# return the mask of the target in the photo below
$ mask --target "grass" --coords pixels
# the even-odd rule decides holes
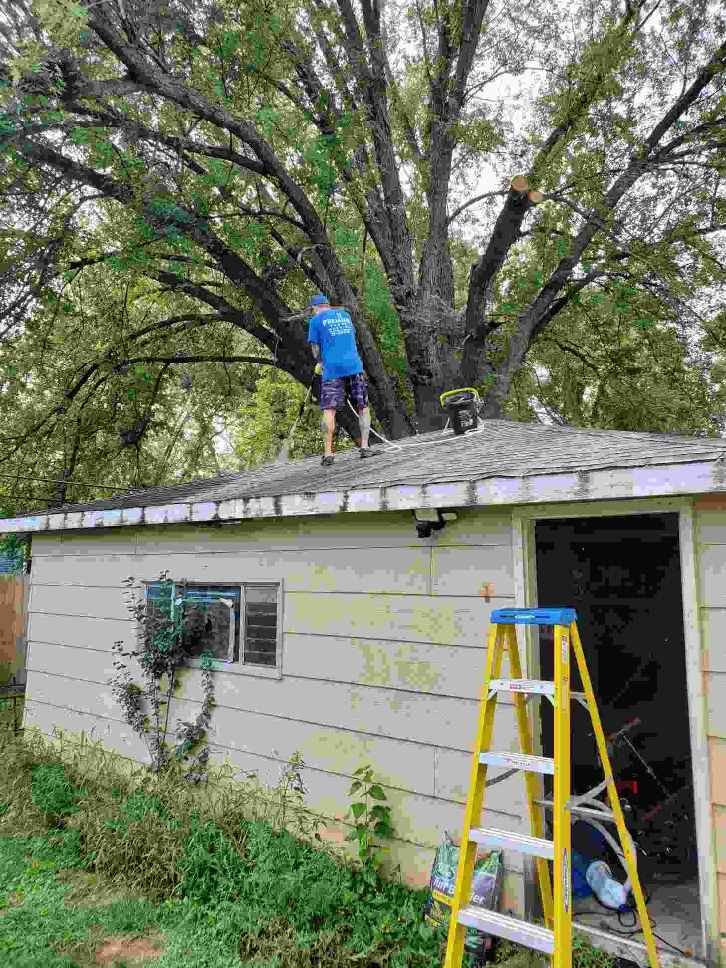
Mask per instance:
[[[152,965],[158,968],[351,968],[427,968],[442,964],[445,933],[421,920],[427,892],[411,890],[394,880],[367,877],[335,849],[310,842],[310,815],[299,805],[280,811],[279,799],[253,783],[227,783],[220,774],[213,785],[194,787],[173,773],[155,777],[143,769],[124,768],[97,745],[55,747],[33,734],[0,739],[5,779],[0,799],[0,964],[20,968],[139,968]],[[607,962],[581,956],[578,968],[611,968]],[[500,947],[499,958],[516,961],[522,953],[511,946]],[[281,814],[297,829],[297,837],[280,826]]]
[[[154,777],[142,770],[123,773],[97,747],[61,753],[35,735],[2,741],[5,779],[0,807],[0,964],[21,968],[94,968],[101,963],[129,968],[147,964],[163,968],[228,968],[243,964],[266,968],[342,967],[354,962],[362,968],[424,968],[441,961],[443,934],[421,922],[425,893],[379,879],[371,883],[333,850],[300,840],[268,819],[280,813],[265,804],[262,790],[253,784],[222,784],[211,797],[174,776]],[[302,833],[309,820],[303,813],[294,818]],[[140,951],[150,955],[135,961],[130,955]]]
[[[4,697],[0,697],[0,735],[7,733],[12,734],[16,723],[19,726],[22,722],[24,697],[22,696],[16,699]],[[4,683],[0,674],[0,686]]]

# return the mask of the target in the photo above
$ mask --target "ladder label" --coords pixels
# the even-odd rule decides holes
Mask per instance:
[[[570,901],[570,886],[569,871],[568,852],[566,848],[563,852],[563,866],[562,870],[563,890],[563,900],[565,912],[569,911]]]
[[[526,754],[506,752],[482,752],[479,757],[481,763],[494,766],[514,767],[516,769],[526,771],[533,771],[541,773],[554,774],[554,759]]]

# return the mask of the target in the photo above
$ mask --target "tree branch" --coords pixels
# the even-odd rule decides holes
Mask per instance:
[[[540,321],[546,319],[558,293],[570,277],[575,266],[596,234],[606,227],[606,218],[611,215],[624,196],[642,176],[661,161],[658,145],[663,136],[690,107],[715,76],[723,72],[726,67],[726,41],[714,53],[698,74],[689,88],[672,106],[652,129],[639,149],[632,155],[626,168],[609,189],[598,211],[592,210],[572,244],[569,255],[562,259],[530,307],[520,318],[518,331],[511,340],[508,359],[498,374],[496,383],[489,396],[488,412],[499,413],[515,371],[522,363],[534,331],[541,329]],[[516,240],[514,229],[518,231],[528,207],[522,191],[518,200],[510,192],[487,251],[472,270],[466,314],[466,340],[462,362],[462,371],[467,382],[475,385],[486,363],[483,353],[489,327],[483,316],[488,287],[503,263],[507,250]],[[556,141],[553,133],[546,144],[551,151]]]
[[[490,198],[506,195],[506,190],[501,190],[499,191],[494,191],[481,194],[470,199],[456,208],[452,214],[448,216],[447,223],[450,224],[458,218],[465,210],[483,200]]]

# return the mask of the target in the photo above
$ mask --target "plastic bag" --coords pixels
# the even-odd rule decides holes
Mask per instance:
[[[424,915],[426,922],[436,925],[442,924],[448,925],[451,901],[454,892],[459,856],[459,848],[454,843],[449,834],[445,832],[442,842],[438,848],[433,863],[429,886],[429,895],[426,903]],[[502,876],[502,861],[500,852],[493,851],[478,859],[475,863],[470,904],[485,909],[494,910],[498,905]],[[465,949],[481,957],[491,944],[491,938],[472,928],[467,928],[465,940]]]

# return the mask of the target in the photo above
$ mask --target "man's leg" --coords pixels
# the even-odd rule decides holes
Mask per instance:
[[[360,448],[364,450],[368,448],[369,435],[370,431],[371,423],[370,411],[368,406],[358,409],[358,418],[361,435],[360,442]]]
[[[324,438],[324,455],[323,462],[328,465],[333,463],[333,440],[336,422],[336,411],[344,400],[344,382],[341,378],[322,382],[320,397],[320,408],[322,412],[322,418],[321,422]]]
[[[361,458],[376,453],[369,448],[369,435],[371,427],[371,419],[368,401],[367,380],[364,373],[360,373],[349,378],[349,389],[351,398],[358,414],[359,425],[361,434],[359,443]]]
[[[336,409],[324,409],[322,422],[324,431],[324,450],[325,456],[333,456],[333,439],[335,430],[336,418]]]

